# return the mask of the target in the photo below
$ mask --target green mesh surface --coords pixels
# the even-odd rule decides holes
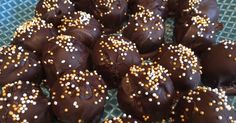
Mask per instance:
[[[11,41],[13,34],[14,30],[22,23],[27,20],[28,20],[33,17],[34,13],[35,5],[37,2],[37,0],[0,0],[0,46],[6,44],[7,44]],[[220,20],[224,25],[225,28],[220,32],[217,35],[217,41],[224,39],[236,40],[236,0],[218,0],[218,3],[221,11],[220,14]],[[109,98],[105,106],[104,117],[109,118],[116,116],[121,116],[122,112],[118,107],[116,96],[116,91],[114,90],[110,90],[109,93]],[[166,36],[165,36],[167,40],[171,40],[172,32],[173,25],[171,20],[168,20],[166,26]],[[230,99],[232,103],[232,105],[236,105],[236,96],[235,98],[231,97]]]

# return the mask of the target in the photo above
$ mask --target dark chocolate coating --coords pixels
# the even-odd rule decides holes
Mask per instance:
[[[40,78],[42,74],[42,70],[41,63],[36,56],[32,53],[22,48],[24,47],[21,46],[17,47],[16,45],[12,45],[8,46],[4,46],[0,48],[0,84],[1,86],[6,84],[14,82],[18,80],[32,80],[36,82],[36,83],[40,83],[41,82],[37,80],[40,79]]]
[[[190,49],[180,44],[178,45],[166,44],[162,44],[162,46],[158,49],[156,54],[153,60],[160,64],[168,70],[171,75],[170,76],[174,84],[176,90],[183,91],[193,89],[198,86],[201,81],[201,69],[200,64],[198,59],[194,54],[194,52]]]
[[[127,39],[118,34],[116,35],[103,35],[101,39],[95,44],[94,49],[92,55],[93,59],[93,63],[95,67],[95,68],[103,77],[105,81],[109,88],[119,87],[118,86],[119,84],[124,75],[128,72],[130,66],[135,65],[139,65],[141,62],[141,58],[137,49],[134,43],[133,43]]]
[[[123,34],[124,36],[136,44],[140,53],[147,53],[156,50],[163,41],[164,35],[164,21],[160,15],[154,13],[154,12],[147,9],[142,9],[142,11],[134,14],[130,17],[127,27],[124,29]]]
[[[215,44],[210,47],[209,47],[207,51],[203,53],[201,60],[201,64],[203,68],[203,73],[202,77],[203,79],[203,83],[208,86],[215,88],[220,87],[226,88],[236,89],[236,43],[233,41],[222,41],[218,44]],[[236,94],[235,91],[234,94]]]
[[[120,107],[123,111],[142,121],[150,122],[159,121],[165,121],[169,116],[169,115],[173,101],[174,91],[174,87],[172,82],[166,69],[161,66],[158,64],[150,62],[146,62],[148,63],[142,63],[142,65],[141,66],[133,65],[130,69],[130,70],[122,80],[120,88],[118,88],[118,94],[117,96]]]
[[[77,11],[81,11],[86,12],[92,14],[92,11],[94,7],[92,3],[93,3],[93,0],[72,0],[73,3],[75,3],[75,10]]]
[[[52,87],[53,84],[62,73],[72,69],[83,70],[85,70],[87,67],[87,62],[89,54],[87,48],[78,40],[71,36],[65,35],[59,35],[59,36],[51,38],[48,42],[44,49],[43,58],[42,56],[43,64],[44,68],[47,76],[49,87]]]
[[[221,90],[208,88],[206,87],[197,87],[197,89],[192,90],[182,96],[179,100],[177,104],[174,108],[172,112],[172,116],[170,121],[173,123],[180,123],[182,122],[187,123],[232,123],[236,122],[236,114],[233,108],[229,105],[227,101],[227,97],[225,95]]]
[[[61,19],[68,14],[73,13],[75,10],[75,6],[73,2],[70,1],[72,0],[40,0],[36,6],[36,8],[35,12],[36,16],[41,18],[46,21],[52,23],[56,26],[60,24],[61,23]]]
[[[98,123],[99,119],[103,112],[106,98],[106,86],[100,75],[98,75],[96,71],[92,72],[87,71],[79,71],[73,70],[62,75],[58,81],[52,88],[52,109],[53,111],[60,123],[79,123],[77,122],[86,123]]]
[[[69,35],[73,36],[83,43],[85,45],[90,48],[93,48],[95,42],[100,38],[101,34],[101,24],[91,15],[87,13],[80,11],[76,12],[75,12],[68,15],[68,17],[64,17],[62,20],[62,25],[59,26],[61,35],[62,34]]]
[[[19,45],[20,45],[31,51],[35,51],[37,54],[41,55],[41,51],[45,44],[46,42],[47,44],[48,39],[56,35],[57,33],[56,29],[54,28],[52,23],[47,23],[46,21],[39,18],[34,18],[30,20],[25,22],[20,26],[17,28],[15,33],[14,36],[12,44]]]
[[[193,49],[196,53],[197,55],[201,55],[201,54],[207,47],[213,43],[215,43],[215,39],[214,39],[216,31],[220,30],[221,26],[218,21],[219,15],[219,9],[218,9],[216,0],[201,0],[193,1],[187,0],[185,1],[179,1],[179,3],[176,20],[175,25],[174,33],[175,35],[175,39],[177,43],[180,43],[188,47]]]
[[[126,116],[128,115],[126,115],[119,117],[115,117],[112,119],[106,119],[102,122],[105,123],[144,123],[140,121],[131,117],[130,115]]]
[[[128,19],[128,15],[127,13],[128,9],[128,5],[127,0],[93,0],[93,4],[94,8],[93,10],[93,14],[95,17],[96,18],[101,21],[101,22],[104,26],[104,29],[105,33],[113,33],[115,32],[123,26],[124,22]]]
[[[0,116],[1,114],[0,121],[2,123],[21,123],[25,122],[30,123],[52,123],[52,119],[51,112],[50,112],[48,99],[43,95],[41,89],[40,91],[40,87],[34,84],[30,81],[23,81],[19,80],[10,84],[6,84],[2,89],[2,92],[0,96]]]

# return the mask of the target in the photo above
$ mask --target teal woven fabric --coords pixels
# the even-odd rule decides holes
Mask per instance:
[[[28,20],[34,16],[34,11],[37,0],[0,0],[0,46],[6,44],[7,44],[11,41],[13,34],[13,33],[18,26],[25,21]],[[218,3],[221,11],[220,14],[220,20],[224,25],[224,29],[220,32],[217,35],[217,41],[224,39],[228,39],[236,41],[236,0],[218,0]],[[106,109],[104,113],[104,117],[109,117],[118,116],[122,114],[121,110],[117,108],[119,107],[118,106],[116,98],[116,92],[115,90],[111,90],[110,92],[109,90],[109,99],[107,100]],[[166,28],[167,32],[166,33],[166,38],[169,40],[172,34],[172,27],[173,29],[172,21],[167,21]],[[236,97],[235,99],[231,98],[232,105],[234,104],[236,107]]]

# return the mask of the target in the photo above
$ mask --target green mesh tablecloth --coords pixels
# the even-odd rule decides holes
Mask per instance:
[[[29,19],[33,16],[34,16],[34,11],[37,0],[0,0],[0,46],[6,44],[10,42],[13,35],[14,30],[23,22]],[[236,40],[236,0],[218,0],[218,3],[221,11],[220,14],[220,21],[224,24],[224,28],[221,32],[217,34],[217,41],[224,39]],[[107,101],[106,108],[104,113],[104,117],[109,117],[118,116],[122,114],[121,110],[119,108],[118,110],[118,105],[116,99],[116,92],[115,90],[111,90],[110,92],[109,90],[109,98]],[[167,30],[166,35],[167,40],[168,38],[169,40],[172,34],[172,28],[171,21],[168,20],[166,26]],[[236,106],[236,97],[232,97],[230,102],[234,105]]]

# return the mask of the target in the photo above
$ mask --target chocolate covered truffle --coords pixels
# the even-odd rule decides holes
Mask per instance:
[[[180,98],[179,101],[172,111],[172,115],[173,115],[170,121],[173,123],[224,123],[235,123],[236,121],[236,114],[233,108],[228,104],[227,100],[227,96],[225,96],[225,93],[221,90],[208,88],[206,87],[198,87],[195,89],[190,91]]]
[[[132,118],[131,115],[128,115],[124,114],[123,116],[119,117],[115,117],[111,119],[106,119],[102,122],[105,123],[143,123],[140,121]]]
[[[35,17],[35,18],[32,19],[23,23],[22,25],[17,28],[15,34],[14,32],[14,36],[12,44],[20,45],[32,51],[34,51],[38,54],[41,54],[41,51],[43,47],[48,40],[50,38],[57,34],[56,29],[54,28],[52,23],[48,23],[44,20]]]
[[[163,41],[164,31],[164,21],[160,15],[156,14],[148,9],[142,8],[142,11],[134,14],[130,17],[127,27],[124,29],[123,34],[124,36],[136,44],[140,53],[148,53],[153,51],[156,50]]]
[[[127,0],[93,0],[93,7],[94,5],[93,14],[98,20],[100,20],[103,25],[104,25],[104,29],[105,33],[113,33],[119,29],[119,27],[120,29],[126,20],[127,20],[128,16],[127,14],[128,6]]]
[[[71,36],[65,35],[59,35],[59,36],[51,38],[48,42],[44,49],[43,58],[42,57],[43,63],[43,64],[47,77],[48,81],[49,79],[48,85],[50,88],[53,84],[62,73],[69,70],[74,69],[81,70],[85,70],[87,67],[87,62],[89,54],[87,48],[78,40]]]
[[[51,118],[52,117],[49,108],[50,103],[49,103],[47,98],[42,94],[42,92],[39,87],[34,84],[30,81],[23,81],[19,80],[10,84],[6,84],[2,89],[2,93],[0,95],[0,116],[1,114],[0,121],[2,123],[52,123]]]
[[[158,49],[156,54],[154,57],[154,61],[158,62],[160,64],[164,67],[170,72],[170,76],[174,84],[176,90],[181,91],[185,91],[191,89],[193,89],[198,86],[201,81],[201,67],[198,59],[194,54],[194,52],[190,49],[180,44],[179,45],[169,44],[162,44],[162,46]]]
[[[174,35],[175,33],[175,39],[177,42],[182,44],[188,47],[193,49],[196,53],[197,55],[201,55],[202,52],[209,46],[213,43],[215,42],[215,33],[220,29],[222,25],[218,22],[219,14],[219,9],[218,9],[216,0],[197,0],[193,1],[191,0],[187,0],[185,1],[179,1],[177,15],[175,26]]]
[[[122,78],[126,73],[129,69],[130,66],[135,65],[139,65],[141,61],[141,59],[138,51],[134,43],[133,43],[127,39],[118,34],[114,35],[103,35],[102,37],[95,45],[92,56],[93,58],[93,62],[96,69],[103,77],[107,84],[109,88],[117,87],[119,84]]]
[[[129,114],[131,114],[133,117],[143,121],[150,122],[159,121],[163,121],[163,122],[168,118],[171,108],[171,106],[173,102],[174,91],[174,87],[167,70],[159,64],[150,62],[143,62],[141,66],[134,65],[130,67],[129,71],[123,79],[120,87],[118,90],[118,96],[117,94],[118,102],[119,104],[121,109]]]
[[[90,48],[93,48],[94,43],[100,38],[101,34],[101,24],[91,15],[87,13],[80,11],[76,12],[75,12],[68,15],[68,17],[64,17],[62,20],[62,25],[59,26],[60,30],[58,31],[62,34],[69,35],[73,36],[83,43],[85,45]]]
[[[39,79],[42,74],[42,70],[41,63],[38,59],[33,53],[26,50],[22,47],[21,46],[17,47],[16,45],[11,45],[9,46],[4,46],[0,48],[0,84],[1,86],[6,84],[14,82],[18,80],[35,80],[36,83],[39,83],[37,79]]]
[[[230,89],[229,92],[234,90],[234,96],[236,93],[236,44],[234,41],[230,41],[224,40],[217,44],[213,45],[210,47],[209,47],[207,51],[203,53],[201,61],[201,64],[203,68],[203,83],[206,85],[214,88],[221,87],[228,89]]]
[[[71,71],[66,73],[61,76],[57,83],[56,82],[52,88],[51,94],[52,92],[52,109],[57,118],[60,123],[98,123],[99,120],[103,112],[105,103],[106,93],[106,86],[100,75],[98,75],[96,71],[92,72],[87,71],[79,71],[73,70]]]
[[[74,3],[70,0],[40,0],[36,6],[36,11],[35,9],[36,16],[41,18],[47,21],[48,22],[53,23],[55,25],[59,25],[61,23],[61,19],[68,14],[74,12]]]

